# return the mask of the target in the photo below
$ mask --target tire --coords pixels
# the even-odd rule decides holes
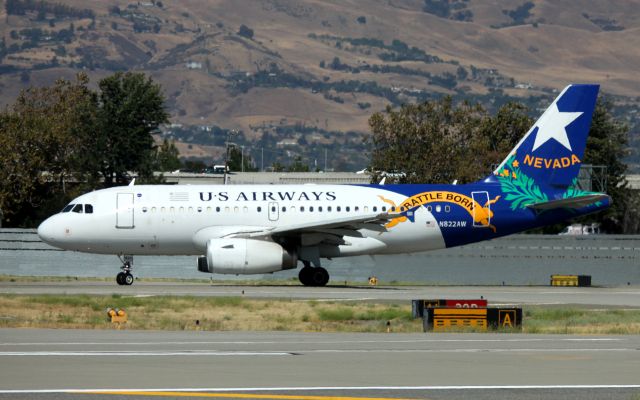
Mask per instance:
[[[116,281],[118,285],[124,285],[125,283],[125,275],[127,275],[123,272],[119,272],[116,277]]]
[[[134,283],[134,278],[131,274],[127,273],[124,278],[124,284],[128,285],[132,285],[133,281]]]
[[[315,267],[317,268],[313,268],[311,275],[311,285],[317,287],[321,287],[326,286],[329,280],[329,275],[327,270],[321,267]]]
[[[301,283],[305,286],[311,286],[312,284],[311,275],[313,271],[314,270],[310,267],[303,267],[299,272],[299,276],[298,276]]]

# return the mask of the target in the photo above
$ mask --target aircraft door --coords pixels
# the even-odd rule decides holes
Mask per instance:
[[[116,228],[123,229],[134,229],[134,193],[117,193],[116,216]]]
[[[486,214],[485,209],[479,210],[474,206],[473,215],[473,227],[488,227],[490,223],[490,214]],[[471,194],[476,206],[477,204],[480,207],[485,207],[490,208],[489,200],[489,196],[488,192],[484,191],[478,192],[472,192]],[[487,219],[486,224],[480,222],[483,218],[486,215]]]
[[[270,221],[277,221],[279,218],[279,207],[277,202],[270,202],[268,205],[268,216]]]

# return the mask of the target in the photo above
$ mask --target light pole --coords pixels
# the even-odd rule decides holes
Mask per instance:
[[[224,176],[224,183],[226,186],[227,182],[228,163],[229,151],[229,140],[230,136],[234,136],[238,134],[237,130],[233,129],[228,131],[227,132],[227,133],[225,145],[225,155]]]
[[[244,172],[244,145],[241,145],[241,172],[245,173]]]

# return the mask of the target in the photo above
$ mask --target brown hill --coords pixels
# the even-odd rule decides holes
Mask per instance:
[[[71,77],[80,69],[88,70],[94,82],[116,70],[128,69],[148,72],[164,86],[173,122],[188,125],[212,125],[243,130],[248,137],[259,137],[264,131],[279,126],[312,126],[323,132],[346,131],[368,132],[367,120],[371,113],[391,103],[422,100],[436,93],[481,96],[497,90],[499,95],[527,98],[534,94],[550,95],[570,82],[599,82],[606,91],[637,107],[635,99],[640,90],[637,68],[640,63],[640,0],[617,0],[609,1],[587,0],[575,1],[419,0],[326,1],[308,0],[205,1],[201,0],[128,1],[110,0],[102,2],[64,1],[67,11],[56,14],[53,9],[29,8],[28,4],[57,4],[53,1],[41,3],[22,0],[4,0],[0,13],[0,37],[4,38],[4,50],[0,49],[0,104],[10,104],[20,89],[32,84],[50,84],[56,77]]]

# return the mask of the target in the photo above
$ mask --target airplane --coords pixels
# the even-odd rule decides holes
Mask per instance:
[[[59,213],[48,218],[38,228],[38,234],[43,241],[58,248],[82,252],[117,255],[123,264],[116,278],[118,285],[133,284],[132,261],[134,255],[196,255],[198,271],[221,274],[262,274],[297,268],[300,263],[299,280],[304,286],[326,286],[330,277],[320,260],[340,257],[419,252],[447,248],[495,238],[559,222],[608,208],[613,200],[606,194],[583,191],[578,184],[578,174],[583,158],[599,86],[591,84],[572,84],[565,88],[490,176],[475,183],[455,185],[437,184],[269,185],[132,185],[98,190],[77,197]]]

